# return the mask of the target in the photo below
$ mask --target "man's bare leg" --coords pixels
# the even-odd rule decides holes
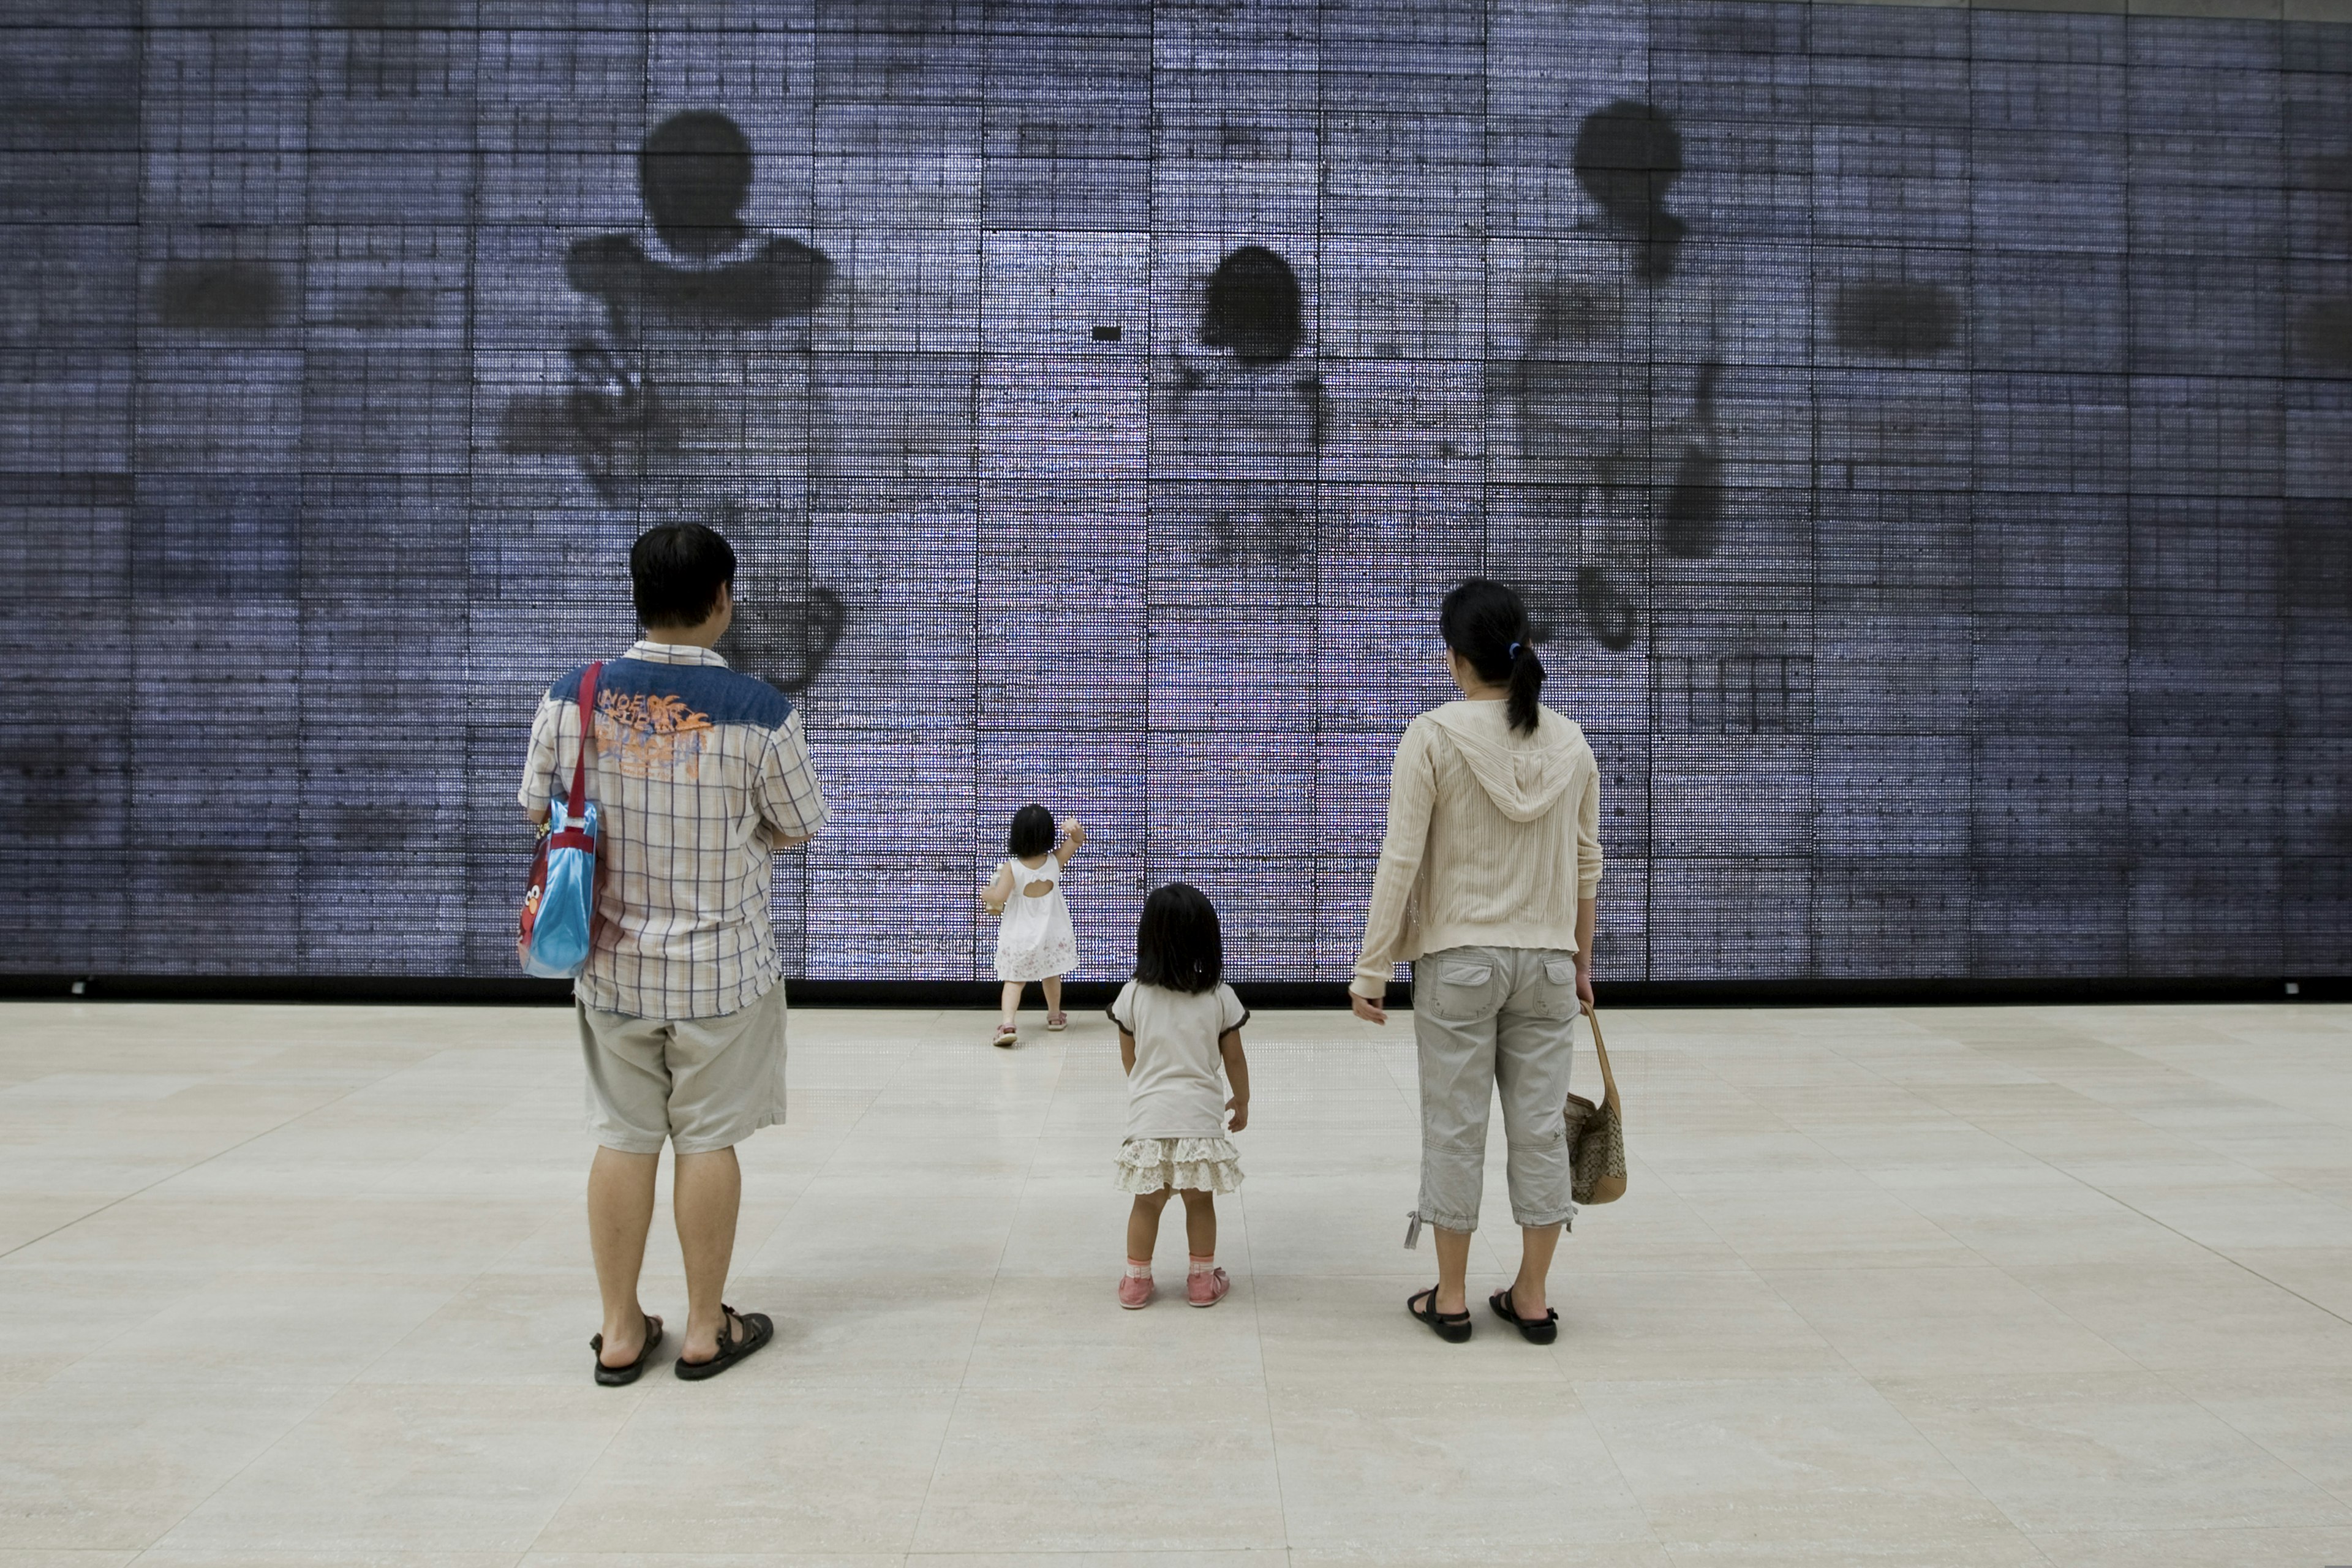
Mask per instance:
[[[676,1156],[674,1209],[688,1284],[688,1310],[682,1357],[689,1363],[708,1361],[717,1354],[722,1326],[722,1297],[731,1261],[740,1201],[740,1172],[734,1149]]]
[[[1439,1268],[1439,1279],[1435,1297],[1430,1308],[1435,1312],[1448,1314],[1466,1310],[1466,1270],[1473,1233],[1431,1226]]]
[[[588,1204],[592,1247],[603,1304],[601,1363],[609,1367],[625,1367],[637,1360],[644,1348],[646,1327],[638,1289],[646,1242],[655,1205],[658,1155],[634,1153],[599,1146],[593,1163],[588,1184]]]

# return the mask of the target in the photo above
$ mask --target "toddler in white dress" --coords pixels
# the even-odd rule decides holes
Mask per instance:
[[[1186,1294],[1192,1307],[1213,1307],[1231,1288],[1225,1271],[1215,1266],[1215,1194],[1235,1192],[1244,1179],[1229,1132],[1239,1132],[1248,1122],[1249,1079],[1240,1033],[1248,1013],[1222,977],[1222,940],[1216,911],[1204,895],[1186,883],[1171,883],[1154,889],[1146,901],[1139,927],[1136,973],[1108,1011],[1118,1029],[1129,1092],[1126,1135],[1115,1168],[1115,1185],[1134,1195],[1128,1228],[1127,1267],[1117,1293],[1122,1308],[1148,1306],[1155,1292],[1150,1270],[1162,1212],[1171,1191],[1183,1197],[1190,1257]]]
[[[1047,1030],[1058,1032],[1067,1026],[1061,1004],[1062,977],[1077,966],[1075,932],[1060,879],[1066,865],[1086,839],[1085,830],[1075,816],[1065,820],[1057,840],[1054,817],[1045,806],[1032,803],[1014,814],[1008,836],[1007,855],[981,895],[983,907],[1000,920],[994,970],[1003,985],[1001,1022],[992,1044],[1008,1048],[1018,1042],[1017,1016],[1021,996],[1027,982],[1041,981],[1047,1010]]]

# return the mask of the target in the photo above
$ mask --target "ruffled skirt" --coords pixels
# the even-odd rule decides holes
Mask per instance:
[[[1031,947],[1008,949],[1000,943],[994,963],[997,979],[1008,983],[1025,983],[1066,975],[1078,966],[1074,939],[1066,934],[1050,934],[1045,941]]]
[[[1114,1179],[1118,1190],[1145,1195],[1166,1189],[1230,1193],[1237,1190],[1244,1179],[1236,1151],[1228,1137],[1206,1137],[1129,1139],[1123,1143],[1115,1163]]]

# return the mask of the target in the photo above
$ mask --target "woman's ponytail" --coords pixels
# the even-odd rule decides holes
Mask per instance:
[[[1513,730],[1531,734],[1538,725],[1540,695],[1547,673],[1534,648],[1532,626],[1521,598],[1512,588],[1490,579],[1475,578],[1461,583],[1449,592],[1441,607],[1441,631],[1447,647],[1470,664],[1482,679],[1506,687],[1506,716]]]
[[[1507,716],[1512,729],[1530,734],[1537,729],[1541,692],[1546,672],[1531,643],[1517,643],[1507,682]]]

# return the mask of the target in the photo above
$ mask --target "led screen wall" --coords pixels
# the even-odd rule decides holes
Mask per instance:
[[[985,975],[992,946],[971,897],[1023,801],[1082,814],[1095,832],[1071,881],[1087,976],[1118,973],[1141,889],[1181,876],[1218,899],[1241,977],[1337,980],[1353,954],[1398,731],[1441,691],[1433,611],[1450,581],[1482,571],[1519,584],[1547,626],[1553,701],[1589,730],[1607,789],[1603,975],[1625,979],[2345,973],[2352,913],[2352,29],[2326,26],[1824,4],[883,3],[715,6],[382,0],[198,5],[9,5],[0,197],[0,514],[14,658],[0,805],[8,967],[20,972],[505,974],[528,838],[511,798],[533,700],[556,672],[628,639],[625,546],[651,521],[711,520],[745,557],[739,662],[799,694],[837,816],[778,883],[792,972],[866,980]]]

